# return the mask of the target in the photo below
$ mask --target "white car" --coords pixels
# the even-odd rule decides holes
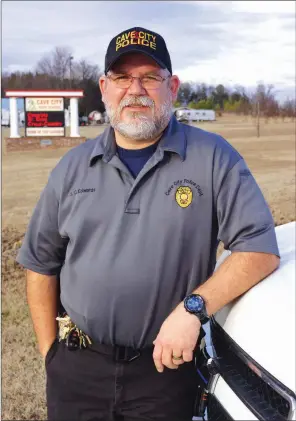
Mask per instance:
[[[295,331],[296,327],[295,300],[295,235],[296,223],[292,222],[276,227],[276,234],[281,257],[280,265],[278,269],[238,299],[226,306],[213,316],[210,323],[210,332],[212,344],[212,350],[204,346],[199,362],[200,370],[201,388],[204,393],[204,400],[199,402],[206,402],[206,417],[209,421],[240,420],[296,420],[296,402]],[[230,253],[224,251],[217,263],[217,268]],[[203,407],[198,414],[202,415]]]

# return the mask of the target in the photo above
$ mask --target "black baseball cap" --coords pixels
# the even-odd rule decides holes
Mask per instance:
[[[105,75],[114,64],[122,55],[133,52],[137,52],[145,54],[155,60],[161,68],[166,69],[172,74],[172,69],[170,56],[166,46],[166,44],[162,36],[152,31],[139,27],[133,27],[133,28],[123,31],[112,39],[108,47],[105,58]]]

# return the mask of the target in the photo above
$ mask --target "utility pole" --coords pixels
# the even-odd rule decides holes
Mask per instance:
[[[257,105],[256,103],[257,107],[256,106],[257,110],[257,125],[256,123],[257,129],[257,137],[260,137],[260,102],[258,96],[257,99]]]

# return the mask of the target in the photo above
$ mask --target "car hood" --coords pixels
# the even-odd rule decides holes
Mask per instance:
[[[248,354],[267,371],[294,392],[296,391],[295,356],[295,269],[295,235],[296,223],[293,222],[276,227],[276,234],[281,257],[280,265],[278,269],[242,296],[216,313],[214,318],[233,340]],[[217,262],[217,268],[230,253],[225,251]]]

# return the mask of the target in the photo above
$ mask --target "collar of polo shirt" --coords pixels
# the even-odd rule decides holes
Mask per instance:
[[[186,136],[183,125],[180,124],[174,116],[172,116],[171,119],[160,140],[158,148],[164,151],[168,151],[173,152],[178,154],[184,162],[186,155]],[[90,167],[96,162],[96,158],[103,157],[104,162],[108,162],[116,152],[115,137],[113,128],[110,125],[103,133],[99,138],[95,145],[95,146],[90,158]]]

